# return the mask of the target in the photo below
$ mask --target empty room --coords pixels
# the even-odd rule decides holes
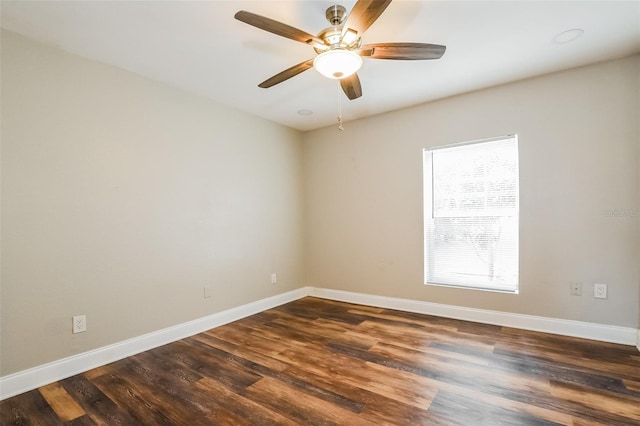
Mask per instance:
[[[640,425],[640,1],[416,1],[412,0],[286,1],[56,1],[0,0],[0,178],[0,425]]]

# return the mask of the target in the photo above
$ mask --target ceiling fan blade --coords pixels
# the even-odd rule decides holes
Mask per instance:
[[[362,50],[374,49],[370,57],[376,59],[409,60],[419,60],[438,59],[442,57],[446,50],[446,46],[422,43],[381,43],[369,44],[362,46]]]
[[[384,11],[391,2],[391,0],[358,0],[349,14],[343,27],[342,36],[343,38],[349,28],[356,31],[358,36],[361,36],[378,18]]]
[[[262,88],[268,88],[280,83],[301,73],[313,67],[313,59],[311,59],[293,66],[275,75],[261,83],[258,86]]]
[[[318,44],[325,47],[324,41],[311,34],[275,20],[246,11],[240,10],[233,16],[238,20],[266,31],[297,41],[308,44]]]
[[[360,81],[356,72],[350,76],[342,79],[340,81],[341,86],[344,92],[349,99],[352,100],[356,99],[362,96],[362,90]]]

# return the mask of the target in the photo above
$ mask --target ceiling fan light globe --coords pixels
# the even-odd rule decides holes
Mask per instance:
[[[340,79],[348,77],[352,75],[359,70],[362,65],[362,59],[357,53],[343,49],[333,49],[319,54],[314,60],[314,68],[320,73],[326,77],[333,79]]]

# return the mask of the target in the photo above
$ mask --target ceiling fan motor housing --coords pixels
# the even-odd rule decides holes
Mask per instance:
[[[355,40],[351,39],[342,38],[342,27],[328,27],[320,32],[317,37],[323,40],[326,46],[318,47],[320,46],[313,46],[316,53],[321,53],[328,50],[339,48],[351,50],[358,49],[361,45],[361,37],[355,37]]]

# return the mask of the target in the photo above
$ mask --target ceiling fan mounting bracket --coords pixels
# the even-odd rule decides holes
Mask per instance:
[[[333,26],[339,26],[344,20],[346,13],[346,8],[340,5],[334,5],[328,8],[327,8],[325,16],[329,23]]]

